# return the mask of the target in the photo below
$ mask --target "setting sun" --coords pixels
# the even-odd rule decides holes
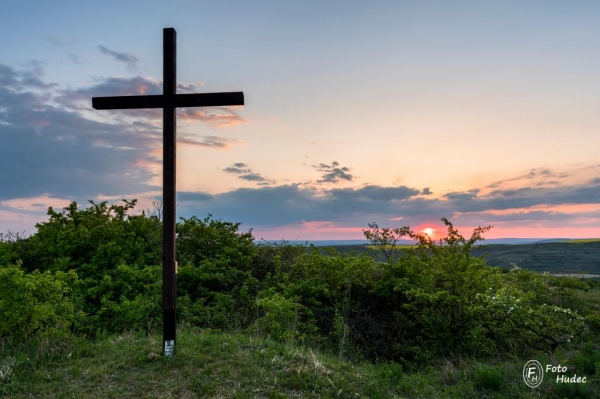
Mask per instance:
[[[431,228],[425,228],[423,231],[424,233],[430,237],[432,237],[435,230]]]

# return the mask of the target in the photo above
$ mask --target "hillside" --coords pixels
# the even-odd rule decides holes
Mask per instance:
[[[534,270],[538,272],[565,273],[583,273],[600,274],[600,242],[582,242],[578,243],[564,242],[515,245],[484,245],[473,249],[472,254],[478,256],[485,255],[488,264],[505,268],[510,268],[512,263],[522,268]]]
[[[600,274],[600,241],[592,242],[557,242],[511,245],[498,244],[475,246],[471,252],[474,257],[484,255],[488,265],[504,268],[510,268],[514,264],[522,268],[539,272],[562,273],[581,273]],[[381,254],[365,245],[346,245],[333,247],[340,253],[350,252],[367,253],[374,253],[379,260],[383,260]]]
[[[519,268],[505,273],[476,259],[463,246],[470,242],[458,234],[448,220],[448,246],[419,241],[419,251],[409,263],[379,262],[371,256],[347,256],[331,250],[323,255],[318,247],[255,245],[252,234],[238,232],[240,224],[194,217],[178,222],[177,320],[179,332],[175,358],[163,359],[159,334],[162,329],[160,219],[154,215],[126,215],[136,201],[125,201],[125,205],[96,204],[80,210],[74,202],[61,213],[50,209],[48,222],[38,224],[38,232],[31,237],[0,242],[0,398],[65,398],[78,397],[287,398],[291,397],[442,398],[597,398],[600,375],[600,279],[558,278]],[[589,383],[563,385],[549,378],[534,392],[523,381],[523,365],[533,358],[544,364],[569,365],[562,374],[589,378]],[[387,232],[376,228],[369,232],[373,243],[386,243]],[[567,247],[584,254],[587,243]],[[374,256],[378,252],[362,246]]]

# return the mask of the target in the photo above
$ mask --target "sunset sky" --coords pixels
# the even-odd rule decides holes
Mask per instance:
[[[92,96],[162,94],[162,29],[170,26],[177,30],[178,93],[244,91],[245,107],[191,108],[178,110],[177,217],[206,216],[242,224],[242,231],[252,228],[256,239],[318,240],[323,239],[363,239],[362,231],[373,221],[384,227],[409,226],[418,233],[429,227],[438,238],[446,231],[440,219],[445,216],[467,237],[478,226],[493,225],[485,238],[600,238],[600,1],[254,1],[72,1],[46,2],[21,0],[0,5],[0,230],[35,232],[35,223],[46,221],[48,206],[59,209],[74,201],[86,208],[89,200],[116,202],[138,198],[138,213],[162,199],[162,110],[96,111],[91,106]]]

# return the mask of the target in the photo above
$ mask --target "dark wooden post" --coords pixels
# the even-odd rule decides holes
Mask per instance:
[[[174,29],[164,29],[163,34],[163,94],[164,98],[163,115],[163,204],[164,208],[163,217],[162,255],[163,275],[162,291],[163,297],[163,351],[165,356],[171,356],[174,352],[176,333],[176,279],[175,268],[176,246],[176,123],[174,98],[176,93],[176,33]]]
[[[98,110],[117,109],[163,108],[163,205],[162,272],[163,332],[163,352],[166,357],[174,355],[176,336],[176,183],[176,107],[216,106],[244,105],[244,99],[243,92],[235,92],[188,94],[176,94],[176,32],[174,28],[164,28],[163,33],[163,95],[104,97],[92,97],[92,107]]]

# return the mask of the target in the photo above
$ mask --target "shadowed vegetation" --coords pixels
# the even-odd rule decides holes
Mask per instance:
[[[75,202],[61,212],[48,209],[49,221],[37,225],[39,232],[28,238],[8,233],[0,243],[0,349],[0,395],[4,397],[300,397],[438,397],[442,398],[569,397],[594,398],[599,396],[600,358],[600,281],[553,277],[515,266],[508,270],[489,266],[476,244],[491,227],[477,228],[467,240],[444,218],[448,234],[439,244],[409,229],[380,228],[373,222],[364,235],[385,258],[384,262],[369,253],[345,253],[304,246],[254,244],[252,232],[239,232],[240,224],[193,217],[177,223],[179,340],[175,358],[165,360],[160,354],[161,309],[160,214],[128,215],[136,200],[110,206],[103,202],[80,210]],[[587,376],[587,384],[556,385],[551,375],[534,391],[522,383],[522,366],[531,358],[544,364],[569,365],[568,375]],[[402,236],[414,239],[417,245],[398,249],[394,245]]]

